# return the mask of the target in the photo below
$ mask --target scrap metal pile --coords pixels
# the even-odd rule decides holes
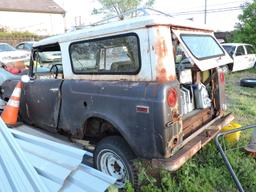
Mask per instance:
[[[9,129],[0,117],[0,146],[1,144],[0,153],[0,191],[49,191],[53,192],[62,191],[74,191],[78,192],[87,191],[105,191],[109,186],[115,182],[115,179],[84,164],[82,164],[83,157],[86,156],[92,157],[92,154],[86,151],[69,146],[33,136],[14,130]]]

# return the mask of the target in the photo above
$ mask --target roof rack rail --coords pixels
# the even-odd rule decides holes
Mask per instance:
[[[155,14],[160,15],[164,15],[170,17],[174,17],[169,14],[163,12],[155,9],[146,7],[141,7],[143,8],[132,9],[118,15],[108,17],[104,19],[91,24],[87,25],[76,26],[75,28],[76,30],[81,29],[85,29],[83,28],[95,26],[112,22],[117,21],[124,20],[125,17],[129,18],[142,16],[155,15]]]

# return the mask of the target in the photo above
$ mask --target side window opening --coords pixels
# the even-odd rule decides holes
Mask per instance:
[[[62,61],[60,46],[57,44],[53,45],[44,47],[36,48],[33,50],[32,67],[33,71],[32,76],[33,76],[38,79],[60,79],[64,78],[63,72]]]
[[[24,49],[24,44],[21,44],[17,46],[17,49]]]
[[[249,45],[244,46],[246,47],[247,53],[248,54],[255,54],[253,47]]]
[[[76,42],[70,45],[70,54],[74,73],[97,74],[97,73],[112,74],[126,74],[124,73],[132,74],[137,73],[140,67],[139,50],[139,45],[137,36],[133,34],[126,34],[128,35],[114,37],[110,37],[106,39],[99,39],[91,41]]]
[[[245,55],[245,51],[243,47],[244,46],[238,46],[237,50],[236,51],[236,56],[238,56]]]

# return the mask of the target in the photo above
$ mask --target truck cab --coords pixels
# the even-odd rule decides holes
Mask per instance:
[[[23,85],[20,114],[24,122],[53,132],[65,134],[77,139],[88,140],[95,146],[94,155],[94,165],[100,170],[117,178],[117,185],[122,188],[127,179],[135,186],[138,177],[134,163],[135,158],[149,160],[155,166],[174,171],[181,167],[185,162],[195,154],[217,134],[219,130],[233,119],[232,115],[223,115],[226,108],[224,87],[225,83],[224,73],[219,67],[232,63],[232,60],[214,37],[213,31],[204,26],[198,26],[189,21],[181,21],[165,15],[155,15],[153,16],[145,16],[89,27],[72,32],[47,38],[35,43],[32,50],[29,74],[31,81]],[[12,79],[2,85],[2,98],[8,100],[11,91],[15,84]],[[43,62],[40,56],[46,51],[58,54],[58,58],[50,62]]]

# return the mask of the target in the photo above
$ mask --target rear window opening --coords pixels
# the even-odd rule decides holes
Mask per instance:
[[[192,69],[187,68],[178,72],[179,79],[180,83],[180,106],[179,110],[182,115],[184,136],[186,136],[193,132],[206,123],[213,119],[214,112],[214,98],[212,98],[213,92],[213,84],[209,80],[212,75],[213,71],[196,72]]]
[[[182,115],[184,139],[190,135],[205,124],[209,122],[213,119],[215,111],[214,100],[214,87],[217,82],[213,81],[215,75],[218,72],[214,69],[207,70],[202,72],[194,65],[186,52],[177,40],[173,41],[174,47],[174,54],[177,78],[180,84],[179,95],[180,93],[179,113]],[[218,51],[217,47],[217,50],[212,52],[210,51],[201,54],[201,56],[218,55],[217,53],[221,54],[223,53],[222,49]],[[194,53],[199,55],[201,48],[191,48],[195,51]],[[193,42],[189,40],[185,41],[189,44]]]

